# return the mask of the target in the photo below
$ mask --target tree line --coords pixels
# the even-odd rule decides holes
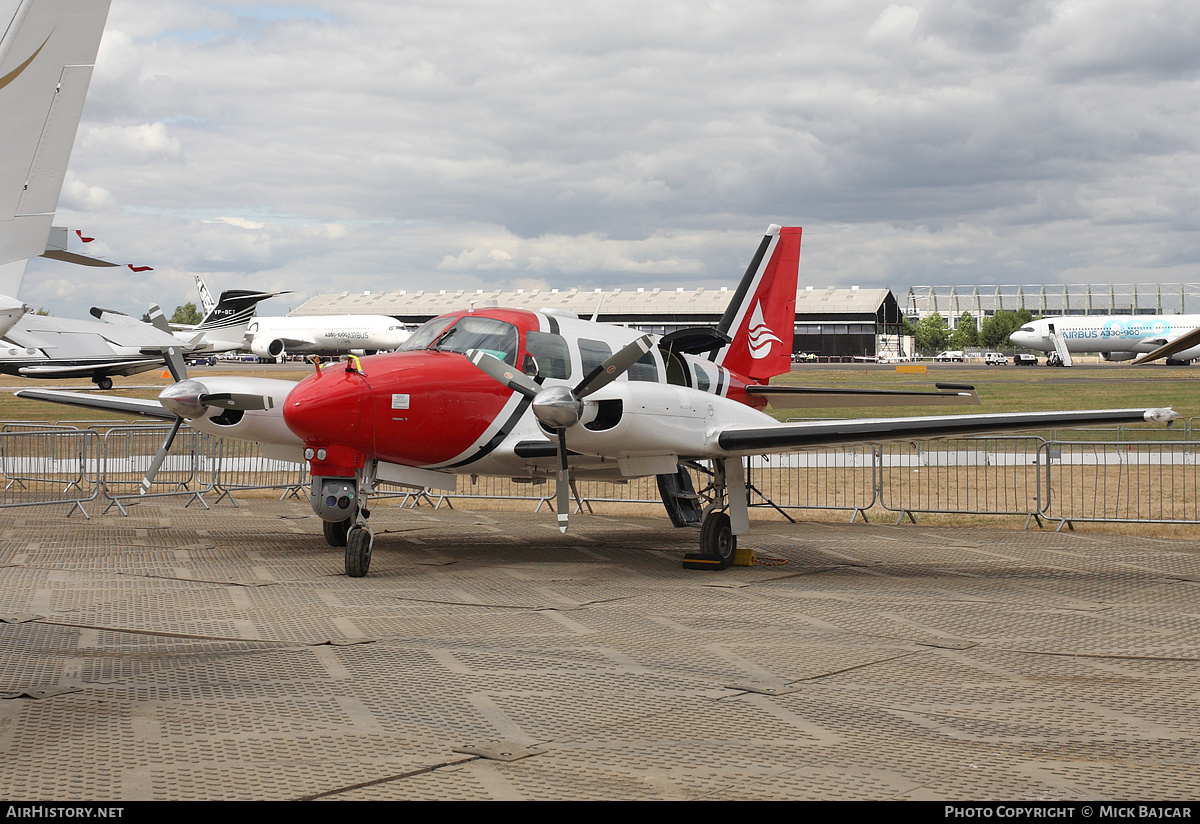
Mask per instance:
[[[1023,308],[1018,310],[998,310],[979,325],[971,313],[961,313],[954,329],[950,329],[946,320],[938,312],[931,313],[914,324],[904,319],[904,334],[914,337],[917,351],[923,354],[932,354],[945,350],[964,350],[972,348],[999,349],[1008,345],[1008,338],[1015,331],[1035,319],[1029,310]]]

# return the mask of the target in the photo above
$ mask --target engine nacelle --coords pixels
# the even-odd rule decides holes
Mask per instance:
[[[285,344],[283,340],[277,339],[263,339],[256,336],[251,343],[250,349],[256,355],[260,357],[266,357],[277,358],[281,356],[285,353]]]
[[[302,463],[303,442],[288,429],[281,413],[286,398],[297,383],[291,381],[246,377],[205,376],[202,380],[188,381],[199,384],[198,394],[213,394],[232,393],[264,396],[269,399],[268,408],[244,411],[232,409],[224,409],[218,404],[207,406],[202,415],[190,419],[191,428],[219,438],[228,438],[232,441],[249,441],[257,443],[259,451],[265,457]]]
[[[690,456],[711,454],[715,446],[710,437],[710,430],[717,426],[739,425],[757,427],[775,425],[773,418],[735,401],[689,388],[655,383],[630,381],[613,383],[584,400],[584,411],[579,423],[567,430],[568,448],[581,453],[628,461],[663,455]],[[660,474],[648,470],[629,474]]]
[[[1119,362],[1131,360],[1138,356],[1138,353],[1123,351],[1119,351],[1115,352],[1105,352],[1101,353],[1102,359],[1109,362]]]

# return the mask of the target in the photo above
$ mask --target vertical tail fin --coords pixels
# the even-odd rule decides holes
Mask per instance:
[[[195,327],[196,331],[214,330],[235,327],[239,325],[243,327],[255,316],[257,304],[262,301],[288,292],[273,293],[242,290],[226,290],[221,293],[219,301],[204,317],[201,322]]]
[[[83,107],[109,6],[109,0],[22,0],[0,43],[0,156],[0,265],[39,256],[44,252]],[[20,285],[19,280],[0,284],[0,291],[15,295]]]
[[[717,355],[716,361],[734,373],[761,382],[790,370],[795,318],[795,304],[802,231],[800,227],[782,227],[773,224],[768,230],[736,290],[717,328],[731,338],[731,343]]]
[[[227,290],[222,292],[216,305],[191,332],[204,332],[204,340],[213,346],[240,347],[245,336],[249,324],[256,314],[256,307],[259,302],[288,292],[259,292],[244,290]]]
[[[205,282],[199,274],[194,276],[201,302],[201,307],[205,316],[211,313],[215,307],[216,303],[208,289]]]

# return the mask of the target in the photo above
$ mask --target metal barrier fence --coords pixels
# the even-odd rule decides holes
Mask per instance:
[[[1055,441],[1042,446],[1042,462],[1047,468],[1047,489],[1043,511],[1046,518],[1059,521],[1058,529],[1083,521],[1154,523],[1200,523],[1200,469],[1197,465],[1200,443],[1193,441],[1118,443],[1099,441]]]
[[[230,439],[219,439],[216,449],[214,490],[220,494],[216,501],[227,499],[236,506],[236,501],[232,493],[236,491],[259,489],[282,489],[280,497],[299,497],[309,482],[307,466],[268,458],[262,455],[259,445],[253,442]]]
[[[203,495],[215,488],[218,440],[188,427],[182,427],[177,434],[147,493],[143,495],[141,489],[143,478],[172,427],[163,425],[114,426],[102,434],[99,480],[100,491],[110,500],[105,512],[114,506],[127,515],[124,503],[130,500],[171,495],[188,496],[187,506],[196,501],[209,508]]]
[[[34,429],[18,426],[0,433],[0,474],[4,489],[0,493],[0,508],[55,504],[70,504],[69,516],[77,509],[90,519],[90,515],[84,505],[98,496],[99,490],[95,472],[98,452],[98,433],[64,428]]]
[[[1038,519],[1043,508],[1044,488],[1042,449],[1047,441],[1036,437],[1015,438],[968,438],[885,445],[875,448],[879,498],[882,508],[897,513],[897,525],[906,516],[915,523],[914,512],[1003,515],[1026,515],[1026,527],[1032,519]]]
[[[1120,429],[1054,433],[1059,437],[967,438],[876,446],[866,445],[752,457],[748,462],[747,477],[751,507],[771,507],[789,517],[789,510],[824,510],[850,513],[850,519],[894,516],[897,524],[920,513],[1024,516],[1027,521],[1057,520],[1059,529],[1084,521],[1200,523],[1200,441],[1188,438],[1150,440]],[[158,423],[137,425],[90,422],[8,422],[0,426],[0,508],[65,503],[89,516],[83,504],[102,495],[120,512],[141,496],[141,481],[170,428]],[[280,489],[280,497],[303,497],[309,482],[306,466],[265,458],[256,443],[215,439],[184,426],[180,431],[150,490],[151,497],[178,496],[210,506],[204,497],[213,491],[235,503],[233,491]],[[460,477],[456,492],[386,488],[383,494],[409,506],[452,506],[455,499],[498,499],[527,502],[534,511],[553,505],[554,483],[521,483],[509,479]],[[602,504],[659,504],[659,494],[654,477],[619,483],[581,481],[576,484],[576,511]],[[699,489],[704,479],[693,475]]]

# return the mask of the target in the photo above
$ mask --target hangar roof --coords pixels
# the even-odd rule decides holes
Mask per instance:
[[[481,308],[494,305],[533,310],[549,308],[570,311],[587,318],[599,308],[601,319],[612,321],[642,318],[649,320],[719,319],[733,296],[733,291],[723,287],[719,289],[654,289],[587,291],[576,288],[570,290],[466,291],[397,291],[382,293],[362,293],[320,294],[307,301],[290,314],[297,315],[383,314],[414,322],[474,306]],[[798,317],[810,315],[855,315],[874,318],[882,309],[887,316],[896,302],[888,289],[829,288],[824,289],[808,288],[797,292],[796,311]]]

